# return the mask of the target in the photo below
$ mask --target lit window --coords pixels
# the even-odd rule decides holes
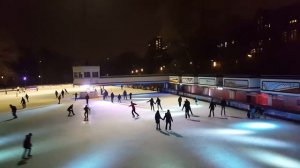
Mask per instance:
[[[83,76],[81,72],[78,72],[79,78],[82,78]]]
[[[92,77],[96,78],[100,76],[99,75],[98,72],[92,72]]]
[[[299,21],[296,19],[292,19],[294,20],[290,20],[289,23],[292,24],[297,23]]]
[[[226,41],[224,46],[225,46],[226,49],[227,45],[227,43]]]
[[[84,77],[86,78],[91,77],[90,72],[84,72]]]
[[[74,72],[74,73],[73,77],[76,78],[80,77],[79,76],[79,73],[78,72]]]

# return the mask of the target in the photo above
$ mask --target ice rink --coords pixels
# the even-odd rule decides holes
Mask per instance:
[[[83,121],[83,108],[85,104],[85,99],[74,101],[74,93],[85,88],[73,87],[69,85],[39,87],[39,91],[33,90],[28,90],[29,102],[27,109],[21,109],[20,100],[24,93],[19,94],[16,98],[16,93],[12,92],[7,95],[0,93],[0,168],[22,167],[27,168],[101,168],[186,168],[256,168],[263,167],[300,168],[300,125],[285,121],[269,118],[265,120],[252,120],[246,119],[246,112],[230,108],[226,108],[227,118],[220,116],[220,107],[215,108],[215,118],[208,118],[208,103],[200,101],[197,106],[191,99],[192,109],[195,116],[190,119],[185,119],[183,112],[177,103],[177,96],[169,94],[161,94],[144,90],[124,88],[128,93],[133,92],[133,102],[137,104],[136,111],[140,114],[140,118],[132,118],[130,104],[130,100],[122,100],[122,103],[117,103],[117,94],[122,93],[121,87],[105,87],[109,93],[115,92],[115,102],[111,104],[110,99],[104,101],[100,98],[90,100],[89,106],[91,110],[88,123]],[[150,110],[150,105],[146,102],[151,98],[160,97],[163,109],[160,113],[163,118],[166,109],[170,110],[173,118],[172,131],[164,130],[165,122],[161,121],[161,132],[155,129],[154,112]],[[25,135],[30,132],[33,134],[32,139],[32,158],[26,160],[20,159],[24,150],[22,146]],[[55,90],[61,91],[65,87],[69,92],[58,105],[54,94]],[[18,119],[13,119],[8,104],[15,104],[18,109]],[[76,115],[68,118],[66,108],[74,103],[74,111]],[[99,87],[95,88],[99,91]]]

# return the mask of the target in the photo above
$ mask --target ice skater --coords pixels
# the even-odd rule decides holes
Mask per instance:
[[[64,93],[65,93],[63,89],[61,92],[62,98],[64,98]]]
[[[84,111],[84,118],[85,116],[84,121],[88,121],[88,114],[90,110],[90,108],[88,106],[87,104],[84,108],[85,113]]]
[[[155,115],[156,126],[156,130],[161,130],[160,125],[160,120],[162,119],[160,114],[158,109]]]
[[[198,105],[199,97],[200,96],[196,96],[195,99],[195,104]]]
[[[127,101],[127,91],[125,90],[123,91],[123,95],[124,101],[126,99]]]
[[[113,104],[114,100],[114,93],[112,91],[111,96],[111,101]]]
[[[223,114],[223,110],[224,112],[224,116],[226,116],[225,108],[227,104],[225,99],[222,99],[221,102],[221,117]]]
[[[58,104],[60,104],[61,99],[61,95],[59,95],[57,99],[58,99]]]
[[[25,97],[27,101],[28,103],[29,101],[29,97],[27,93],[26,92]]]
[[[77,99],[78,95],[77,91],[74,95],[75,95],[75,102]]]
[[[12,113],[12,114],[15,120],[16,117],[17,119],[16,111],[17,113],[17,109],[16,106],[14,106],[10,104],[9,106],[10,106]]]
[[[167,110],[167,114],[166,112],[165,115],[163,119],[164,120],[166,120],[166,123],[165,130],[167,130],[167,127],[169,123],[169,130],[171,130],[171,122],[173,122],[172,116],[171,115],[170,110]]]
[[[85,97],[86,101],[87,106],[89,103],[89,95],[87,93]]]
[[[161,110],[163,110],[161,105],[161,101],[158,96],[155,103],[157,104],[157,107],[158,111],[160,106]]]
[[[188,104],[188,101],[187,98],[183,106],[182,110],[185,109],[185,116],[186,120],[188,118],[190,118],[190,114],[189,113],[190,109],[188,108],[190,108]]]
[[[72,112],[72,115],[75,115],[73,109],[73,104],[69,106],[67,110],[69,113],[68,112],[68,117],[70,117]]]
[[[58,93],[56,89],[55,94],[56,98],[58,98]]]
[[[150,104],[151,110],[155,111],[154,106],[155,102],[154,104],[154,99],[152,98],[146,102],[150,102]]]
[[[67,90],[65,89],[63,90],[66,92],[64,93],[69,94]]]
[[[214,118],[214,110],[216,106],[216,105],[213,100],[212,98],[209,106],[210,112],[208,117],[211,117],[211,112],[213,115]]]
[[[132,98],[132,93],[129,93],[129,97],[131,101]]]
[[[23,109],[26,108],[26,102],[24,98],[22,96],[21,101],[21,102]]]
[[[189,111],[190,111],[192,116],[194,116],[194,115],[191,108],[190,101],[187,99],[186,98],[187,105],[189,109]]]
[[[136,104],[131,101],[131,105],[130,104],[129,107],[131,106],[132,107],[132,115],[134,119],[135,117],[134,113],[135,114],[137,115],[138,118],[139,116],[140,115],[136,112],[135,105],[138,105]]]
[[[116,97],[118,98],[118,102],[121,103],[121,95],[120,94]]]
[[[182,99],[181,95],[180,97],[179,95],[178,101],[179,107],[181,107]]]
[[[25,138],[23,142],[24,151],[22,157],[24,159],[26,159],[26,157],[25,157],[27,153],[27,157],[31,157],[32,156],[31,153],[31,148],[32,146],[31,141],[32,133],[29,133],[29,134],[25,136]]]

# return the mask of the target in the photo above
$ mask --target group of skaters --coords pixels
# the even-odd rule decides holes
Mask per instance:
[[[160,120],[165,120],[166,124],[165,126],[165,130],[171,130],[173,119],[169,109],[165,114],[164,117],[161,117],[159,110],[163,110],[161,105],[161,101],[159,97],[157,97],[155,102],[153,98],[147,101],[148,104],[149,101],[151,110],[155,111],[154,105],[157,104],[157,110],[155,116],[156,130],[161,130],[160,124]],[[25,139],[23,143],[24,151],[22,158],[31,157],[31,148],[32,146],[31,141],[32,133],[30,133],[25,136]],[[187,98],[182,105],[182,97],[179,95],[178,102],[179,107],[183,106],[182,107],[182,112],[185,108],[185,118],[190,118],[191,114],[193,117],[194,115],[192,111],[190,102]],[[247,114],[248,118],[255,118],[255,113],[263,114],[263,109],[258,107],[254,107],[253,105],[250,105],[250,109]],[[86,101],[86,106],[83,108],[84,112],[84,121],[89,121],[89,112],[92,110],[88,107],[89,101],[89,96],[87,93],[85,97]],[[214,111],[217,104],[212,98],[209,104],[210,113],[208,117],[214,116]],[[68,94],[67,90],[63,89],[59,94],[55,90],[55,97],[59,100],[58,104],[60,104],[60,99],[65,97],[65,93]],[[141,116],[136,112],[136,104],[131,101],[129,107],[133,108],[131,112],[133,118]],[[226,100],[222,99],[220,103],[221,109],[221,116],[226,116],[225,108],[227,104]],[[21,97],[21,103],[24,109],[26,107],[26,102],[29,103],[29,97],[26,93],[25,98]],[[67,109],[68,113],[68,118],[75,115],[72,103]],[[16,112],[17,110],[16,106],[10,105],[14,118],[17,118]],[[108,92],[105,90],[100,89],[103,94],[104,101],[108,96]],[[123,99],[127,101],[127,93],[125,89],[123,92]],[[110,96],[112,103],[114,100],[114,93],[112,92]],[[117,97],[119,102],[121,102],[121,96],[120,93]],[[199,97],[198,99],[196,96],[195,100],[196,106],[198,103]],[[78,95],[79,94],[75,93],[75,102],[77,99]],[[130,99],[132,99],[132,93],[129,94]]]
[[[23,109],[25,109],[27,104],[28,102],[29,104],[29,97],[27,93],[26,93],[24,97],[21,97],[21,101],[20,104],[21,104]],[[9,106],[11,110],[12,114],[14,118],[14,119],[18,118],[16,112],[17,114],[17,107],[11,104]]]
[[[58,104],[60,104],[62,98],[64,98],[65,94],[69,94],[67,90],[66,89],[62,89],[62,91],[61,91],[59,95],[59,93],[56,89],[55,91],[55,95],[58,100]]]
[[[155,111],[154,106],[154,104],[158,105],[157,106],[158,111],[160,107],[162,111],[163,110],[161,104],[161,99],[160,101],[159,97],[157,97],[155,102],[154,103],[154,99],[152,98],[146,102],[150,102],[150,106],[151,110]]]

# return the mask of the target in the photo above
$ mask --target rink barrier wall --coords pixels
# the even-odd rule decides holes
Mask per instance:
[[[299,114],[291,113],[287,111],[280,110],[274,109],[268,107],[264,107],[264,111],[265,115],[273,117],[291,121],[300,122],[300,116]],[[164,89],[163,92],[169,93],[182,96],[191,98],[195,99],[196,97],[200,100],[202,101],[209,102],[211,101],[212,97],[207,96],[199,95],[188,93],[176,91],[177,90]],[[246,103],[236,101],[232,100],[227,100],[227,106],[241,110],[245,112],[245,116],[248,110],[250,105]],[[216,98],[213,98],[216,103],[219,104],[221,100]]]

